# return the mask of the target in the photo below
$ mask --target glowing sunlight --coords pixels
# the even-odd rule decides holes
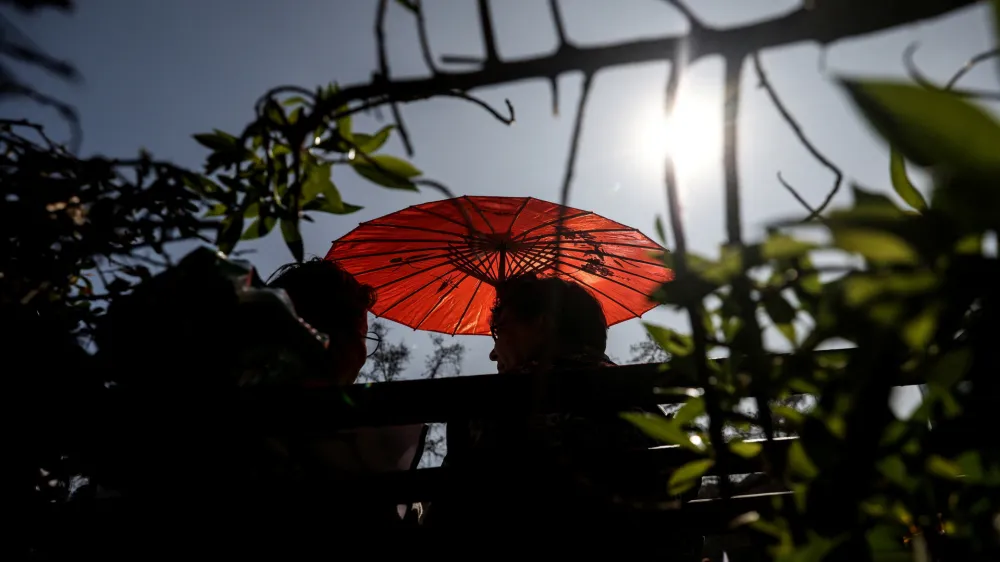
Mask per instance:
[[[639,120],[640,133],[637,137],[639,158],[643,164],[660,165],[668,153],[673,157],[678,174],[686,176],[699,175],[711,166],[718,165],[721,157],[721,146],[722,128],[720,108],[682,96],[678,100],[672,118],[668,119],[661,106],[646,113]]]

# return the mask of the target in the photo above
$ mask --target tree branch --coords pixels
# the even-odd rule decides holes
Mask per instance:
[[[387,81],[375,81],[346,87],[317,108],[309,124],[318,126],[321,115],[329,114],[349,101],[386,98],[387,102],[402,102],[430,98],[443,90],[469,91],[479,88],[536,79],[546,79],[572,72],[592,75],[604,68],[655,61],[667,61],[682,43],[688,51],[687,59],[692,63],[704,57],[719,55],[729,58],[742,58],[756,51],[807,41],[824,45],[934,18],[976,4],[978,0],[914,0],[904,3],[885,1],[874,4],[869,0],[823,0],[811,9],[798,9],[776,19],[724,29],[693,28],[687,35],[638,40],[593,47],[562,47],[549,55],[505,62],[501,64],[460,73],[442,73],[432,77]]]
[[[814,158],[834,174],[834,184],[824,200],[819,207],[813,208],[801,197],[795,189],[782,178],[779,171],[778,177],[779,181],[810,213],[806,221],[816,218],[830,204],[842,185],[843,175],[840,169],[822,154],[807,138],[801,127],[787,109],[777,94],[765,73],[761,63],[759,53],[753,53],[752,58],[759,82],[759,86],[765,89],[772,102],[790,128],[802,144]]]
[[[903,54],[903,59],[909,76],[919,85],[928,89],[940,91],[947,91],[964,98],[986,99],[995,101],[1000,100],[1000,92],[994,92],[978,90],[959,90],[955,88],[959,80],[968,72],[976,66],[981,63],[1000,56],[1000,48],[979,53],[968,60],[948,81],[944,87],[939,86],[925,76],[920,70],[915,61],[915,54],[920,44],[915,42],[907,47]]]

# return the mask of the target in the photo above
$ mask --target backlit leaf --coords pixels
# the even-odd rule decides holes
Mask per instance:
[[[375,152],[384,145],[395,125],[388,125],[383,127],[373,135],[361,133],[355,133],[353,139],[358,151],[368,154]]]
[[[301,262],[304,257],[304,248],[302,238],[299,229],[299,222],[296,220],[290,220],[283,218],[280,222],[280,228],[285,242],[290,251],[297,262]]]
[[[1000,125],[993,116],[981,108],[953,94],[900,82],[843,80],[842,84],[872,126],[907,158],[916,164],[925,167],[944,165],[952,169],[974,170],[993,169],[1000,165],[1000,151],[995,150],[1000,143]]]
[[[956,463],[943,457],[937,455],[933,455],[927,459],[926,465],[926,469],[931,473],[946,479],[956,479],[962,475],[961,467]]]
[[[354,170],[360,175],[379,185],[390,188],[417,191],[417,186],[410,180],[422,174],[420,170],[404,160],[390,155],[374,155],[366,157],[357,155],[351,163]]]
[[[918,263],[918,257],[914,249],[901,238],[893,234],[879,230],[860,228],[837,228],[833,230],[834,245],[846,251],[859,254],[873,263],[901,265]]]
[[[776,234],[771,236],[763,243],[761,248],[762,256],[766,259],[786,259],[800,256],[815,248],[815,244],[810,243],[797,240],[785,234]]]
[[[893,187],[897,194],[908,204],[913,208],[921,212],[927,210],[927,203],[923,196],[912,183],[909,178],[906,169],[905,159],[899,151],[893,148],[890,152],[890,174]]]
[[[259,218],[253,221],[243,234],[240,239],[246,241],[257,239],[267,235],[273,228],[276,223],[276,218],[269,216],[267,217]]]
[[[758,442],[734,441],[729,443],[730,450],[735,454],[748,459],[756,456],[762,450],[762,444]]]
[[[655,416],[648,414],[632,412],[625,412],[621,414],[622,418],[631,423],[651,437],[667,444],[679,445],[696,452],[704,452],[704,444],[696,444],[691,441],[690,436],[671,420],[661,416]]]
[[[644,328],[654,341],[663,349],[672,355],[679,356],[685,356],[690,354],[694,348],[693,342],[689,336],[681,334],[668,328],[648,323],[643,323]]]
[[[676,469],[670,476],[668,483],[668,493],[675,495],[680,494],[690,489],[699,482],[701,478],[707,471],[713,467],[715,463],[714,459],[699,459],[687,463]]]

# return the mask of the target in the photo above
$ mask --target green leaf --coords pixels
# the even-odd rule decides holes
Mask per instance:
[[[313,164],[307,163],[306,170],[307,175],[302,188],[302,201],[304,205],[315,199],[318,195],[322,195],[327,201],[326,205],[333,213],[342,214],[343,206],[340,193],[331,179],[333,163]]]
[[[913,487],[913,481],[908,475],[906,466],[902,459],[899,455],[894,455],[880,460],[877,464],[878,470],[890,481],[908,490]]]
[[[679,426],[687,425],[697,418],[705,413],[705,404],[703,398],[699,396],[691,398],[682,405],[674,414],[671,421],[675,424]]]
[[[788,453],[788,462],[791,469],[795,472],[806,478],[814,478],[818,473],[818,469],[808,456],[800,440],[796,440],[789,446]]]
[[[835,246],[846,251],[859,254],[872,263],[900,265],[912,265],[918,263],[918,256],[914,249],[901,238],[893,234],[879,230],[862,228],[834,228],[832,232]]]
[[[232,135],[216,129],[213,133],[194,134],[193,137],[199,144],[214,151],[224,151],[233,149],[237,147],[238,139]]]
[[[358,151],[368,154],[374,153],[385,144],[389,136],[390,132],[394,129],[394,125],[388,125],[383,127],[373,135],[361,133],[355,133],[353,139]]]
[[[422,174],[420,170],[404,160],[390,155],[373,155],[368,157],[360,156],[356,157],[351,163],[353,169],[360,175],[379,185],[390,188],[417,191],[417,186],[410,180]]]
[[[687,463],[677,468],[670,476],[668,482],[668,493],[672,495],[677,495],[681,494],[695,486],[706,472],[713,467],[715,463],[714,459],[698,459]]]
[[[212,206],[205,214],[206,217],[221,216],[225,215],[228,210],[228,206],[223,203],[219,203]]]
[[[240,240],[247,241],[257,239],[266,236],[273,228],[276,222],[276,218],[269,216],[254,220],[241,236]]]
[[[340,117],[336,120],[337,132],[340,138],[349,141],[353,142],[352,119],[352,114],[348,113]],[[340,112],[349,112],[349,107],[345,105],[338,110]]]
[[[662,218],[659,214],[655,218],[654,228],[660,243],[665,246],[666,244],[666,238],[664,226]]]
[[[943,457],[936,455],[932,455],[927,460],[926,465],[926,469],[931,473],[946,479],[956,479],[962,476],[962,471],[960,466],[956,463]]]
[[[842,84],[872,126],[892,145],[898,148],[906,158],[923,167],[943,166],[961,170],[990,170],[1000,166],[1000,151],[995,149],[1000,143],[1000,126],[991,114],[951,93],[921,87],[899,82],[842,80]]]
[[[735,454],[748,459],[752,458],[759,454],[762,449],[762,444],[758,442],[734,441],[729,443],[730,450]]]
[[[299,229],[299,222],[296,220],[289,220],[283,217],[280,222],[280,228],[285,242],[290,251],[297,262],[302,262],[304,258],[304,248],[302,238]]]
[[[675,423],[661,416],[655,416],[648,414],[632,412],[624,412],[620,416],[651,437],[665,443],[677,445],[699,453],[705,450],[704,444],[696,444],[691,441],[690,436]]]
[[[228,217],[223,220],[217,239],[218,250],[224,254],[230,254],[238,242],[243,230],[244,218],[241,212]]]
[[[956,460],[956,464],[969,482],[978,483],[984,479],[984,472],[979,451],[966,451],[959,456]]]
[[[286,99],[281,102],[283,106],[289,107],[295,105],[304,105],[308,102],[304,97],[300,96],[293,96]]]
[[[950,388],[964,378],[972,362],[971,350],[967,347],[962,347],[948,352],[940,357],[933,366],[927,376],[927,384],[942,390]]]
[[[688,336],[680,334],[673,330],[660,326],[644,322],[643,325],[650,337],[664,350],[673,355],[682,357],[688,355],[693,352],[694,346],[692,339]]]
[[[303,206],[303,211],[316,211],[339,215],[345,215],[353,213],[363,209],[363,207],[346,203],[344,203],[338,208],[333,207],[325,197],[319,197],[307,203]]]
[[[902,331],[903,340],[915,351],[923,350],[931,341],[935,333],[937,326],[937,322],[941,309],[940,304],[931,304],[923,309],[916,317],[907,322]]]
[[[763,259],[788,259],[798,257],[814,249],[817,245],[810,243],[796,240],[790,236],[783,234],[773,234],[762,245],[761,251]]]
[[[905,158],[894,148],[890,150],[890,174],[893,187],[897,194],[909,205],[916,210],[922,212],[927,209],[927,203],[923,196],[912,183],[909,178],[906,169]]]

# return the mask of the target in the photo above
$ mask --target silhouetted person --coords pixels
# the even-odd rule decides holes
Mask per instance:
[[[548,553],[571,557],[595,553],[633,554],[670,553],[678,560],[699,560],[701,537],[683,540],[660,534],[657,538],[636,524],[636,512],[625,505],[628,498],[650,499],[666,488],[663,476],[650,464],[627,462],[621,454],[659,445],[613,412],[603,415],[545,414],[448,423],[448,454],[443,464],[452,471],[458,488],[428,507],[425,523],[432,529],[487,538],[489,543],[482,543],[483,552]],[[490,354],[500,373],[528,376],[556,370],[573,370],[615,366],[606,356],[607,322],[600,303],[581,285],[554,277],[518,276],[499,285],[490,323],[495,344]]]

